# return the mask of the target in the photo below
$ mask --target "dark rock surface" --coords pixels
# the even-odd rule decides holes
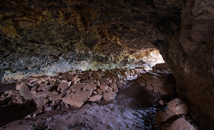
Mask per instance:
[[[202,129],[213,129],[214,125],[214,97],[213,93],[214,79],[214,40],[213,36],[214,28],[214,4],[212,0],[116,0],[85,0],[81,1],[77,0],[69,1],[55,1],[37,0],[39,1],[25,0],[21,1],[15,0],[5,0],[0,2],[0,82],[9,82],[19,80],[34,75],[55,75],[59,72],[62,72],[79,69],[81,70],[102,68],[106,69],[118,67],[133,67],[138,66],[151,67],[153,64],[161,61],[158,51],[153,48],[157,46],[164,59],[171,70],[176,80],[177,85],[176,90],[180,98],[188,104],[190,113]],[[156,87],[149,83],[155,80],[148,78],[148,82],[142,82],[147,88],[155,93],[159,91],[163,94],[173,94],[173,89],[166,91],[167,86],[159,84]],[[42,83],[39,91],[49,91],[50,87],[43,87],[47,83]],[[82,82],[76,77],[70,77],[72,82]],[[122,82],[115,82],[118,88],[122,87]],[[103,94],[102,90],[98,88],[97,93]],[[135,75],[130,76],[126,76],[126,79],[135,77]],[[53,81],[52,84],[58,85],[58,81]],[[98,74],[95,78],[100,78]],[[38,88],[34,87],[32,91]],[[40,100],[45,101],[42,97]],[[117,93],[117,89],[113,90]]]
[[[111,69],[117,67],[134,67],[140,66],[151,67],[156,63],[163,62],[163,61],[158,51],[152,44],[156,38],[154,34],[154,29],[155,27],[153,18],[156,14],[153,5],[149,0],[141,1],[139,0],[135,1],[95,0],[89,0],[81,1],[77,0],[69,1],[48,1],[40,0],[36,1],[24,0],[21,2],[16,0],[0,1],[0,64],[1,82],[9,82],[33,75],[55,75],[59,72],[64,72],[79,69],[83,70],[90,69],[96,69],[100,68]]]
[[[183,8],[181,18],[181,30],[175,33],[168,38],[165,37],[166,40],[159,41],[158,46],[164,59],[167,63],[172,72],[175,77],[177,85],[176,89],[179,96],[185,100],[189,106],[192,117],[201,125],[201,129],[211,130],[214,126],[214,94],[213,96],[214,88],[211,86],[214,86],[214,28],[214,2],[211,0],[187,0]],[[168,28],[163,29],[168,31]]]

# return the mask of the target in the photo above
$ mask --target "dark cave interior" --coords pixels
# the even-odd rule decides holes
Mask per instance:
[[[0,120],[0,129],[58,129],[142,129],[187,130],[191,129],[212,130],[214,126],[214,22],[214,1],[209,0],[85,0],[5,0],[0,2]]]

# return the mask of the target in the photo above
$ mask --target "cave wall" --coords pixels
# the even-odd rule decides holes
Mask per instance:
[[[160,40],[157,44],[158,45],[163,56],[168,65],[171,69],[176,79],[177,85],[177,92],[181,98],[182,98],[189,104],[190,110],[191,115],[198,124],[202,130],[209,130],[213,129],[214,125],[214,61],[214,1],[210,0],[187,0],[183,7],[181,18],[181,30],[175,33],[169,38]]]
[[[155,62],[163,62],[158,52],[154,47],[158,47],[164,59],[167,63],[176,79],[177,85],[177,91],[180,97],[184,99],[189,105],[191,114],[195,121],[200,125],[202,129],[212,129],[214,126],[214,94],[214,41],[213,37],[214,31],[214,2],[211,0],[126,0],[57,0],[59,1],[39,0],[35,1],[31,0],[6,0],[0,2],[0,81],[5,82],[14,81],[31,75],[54,74],[74,69],[87,69],[125,67],[146,66],[150,66]],[[158,58],[153,60],[154,57]]]
[[[10,82],[18,80],[24,77],[35,75],[53,75],[59,72],[63,72],[78,69],[82,70],[91,69],[96,69],[100,68],[109,69],[117,67],[136,67],[140,66],[151,67],[156,62],[163,62],[163,60],[159,54],[159,51],[151,44],[155,40],[154,31],[154,27],[153,20],[156,15],[153,7],[153,3],[149,0],[139,1],[141,0],[123,0],[119,1],[113,0],[57,0],[53,1],[47,0],[5,0],[0,2],[0,68],[1,74],[0,78],[1,82]]]

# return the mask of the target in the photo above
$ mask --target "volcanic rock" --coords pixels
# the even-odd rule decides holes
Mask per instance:
[[[111,92],[109,93],[104,93],[103,97],[105,101],[110,102],[115,100],[116,94],[117,93]]]
[[[64,94],[69,87],[70,87],[71,83],[72,82],[68,82],[64,80],[63,80],[59,83],[58,90],[58,91],[62,91],[60,92]]]
[[[52,86],[47,84],[49,83],[46,81],[44,81],[39,85],[38,90],[39,91],[49,91],[50,90]]]
[[[118,88],[122,88],[123,87],[123,83],[122,82],[117,80],[116,83]]]
[[[100,86],[100,89],[103,90],[101,91],[105,93],[108,88],[109,87],[105,84],[103,82]]]
[[[166,122],[168,119],[169,121],[170,117],[173,122],[173,116],[175,116],[174,119],[177,119],[178,117],[175,113],[168,109],[167,108],[164,112],[160,111],[157,113],[155,118],[157,123],[160,125],[158,126],[163,126]]]
[[[33,99],[33,96],[30,92],[30,90],[27,85],[23,84],[19,89],[18,87],[20,95],[24,97],[24,99],[28,100],[29,99]]]
[[[87,83],[84,87],[86,90],[91,91],[95,90],[97,88],[95,84],[93,83]]]
[[[107,93],[113,92],[112,91],[114,90],[110,87],[108,87],[107,91],[106,89]]]
[[[73,84],[71,87],[72,92],[77,92],[84,88],[86,85],[83,83],[76,83],[78,84]]]
[[[175,99],[174,99],[167,104],[169,109],[177,114],[177,115],[182,114],[187,114],[188,112],[188,108],[186,104],[186,103],[181,100],[177,98]]]
[[[161,128],[164,130],[196,130],[191,124],[184,119],[182,118],[180,118],[176,120],[171,124]]]
[[[49,100],[46,98],[38,98],[34,99],[34,100],[37,106],[37,108],[40,108],[46,105]]]
[[[49,98],[51,101],[58,101],[62,99],[62,94],[54,94],[52,93]]]
[[[91,92],[86,90],[82,90],[84,91],[79,91],[75,93],[69,94],[68,94],[61,100],[65,103],[68,104],[72,107],[76,108],[80,108],[84,103],[86,101],[90,98],[91,94]]]
[[[96,90],[98,95],[102,95],[103,93],[103,91],[99,88]]]
[[[95,95],[91,97],[90,97],[89,101],[95,102],[100,101],[103,96],[101,95]]]

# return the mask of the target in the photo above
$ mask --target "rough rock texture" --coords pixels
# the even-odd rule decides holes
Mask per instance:
[[[182,114],[188,114],[188,108],[186,104],[187,103],[185,103],[179,99],[177,98],[171,101],[167,104],[169,109],[170,110],[177,114],[177,115]]]
[[[166,130],[196,130],[190,123],[185,120],[181,118],[179,119],[178,119],[171,124],[170,126],[164,127],[161,129]]]
[[[98,130],[104,130],[108,129],[113,130],[117,129],[126,130],[160,130],[160,128],[155,121],[154,117],[158,110],[160,110],[164,107],[154,103],[155,99],[154,95],[143,87],[136,81],[129,81],[123,88],[117,96],[116,100],[109,104],[101,105],[97,103],[88,103],[84,105],[80,108],[75,110],[67,110],[67,112],[61,110],[55,111],[50,112],[38,115],[35,117],[27,118],[15,121],[10,123],[3,126],[0,125],[0,129],[7,130],[19,130],[23,129],[27,130],[34,129],[40,129],[44,130],[48,129],[55,130],[78,130],[83,129],[87,130],[91,129]],[[1,116],[0,119],[1,124],[1,119],[6,119]]]
[[[5,82],[20,79],[32,75],[49,74],[49,75],[74,69],[86,70],[84,69],[110,68],[128,66],[143,66],[145,61],[148,66],[152,66],[152,62],[159,61],[158,50],[153,51],[154,45],[158,47],[160,51],[176,79],[177,87],[177,92],[182,99],[188,104],[190,113],[202,129],[212,129],[214,126],[214,94],[214,81],[214,40],[213,36],[214,28],[214,4],[213,0],[119,0],[91,0],[55,1],[37,0],[39,1],[25,0],[21,1],[15,0],[5,0],[0,2],[0,82]],[[155,92],[158,92],[155,86],[150,85],[147,82],[146,86]],[[152,60],[155,56],[158,59]],[[98,93],[102,93],[101,88]],[[115,83],[119,86],[120,83]]]
[[[141,68],[136,69],[120,69],[92,71],[93,70],[83,71],[80,73],[76,73],[70,72],[62,73],[57,76],[48,76],[32,77],[24,79],[20,82],[16,84],[16,90],[8,90],[0,94],[0,105],[7,105],[16,104],[25,105],[23,104],[30,101],[34,102],[36,107],[40,111],[58,110],[64,108],[80,108],[89,101],[92,102],[96,102],[106,104],[113,102],[116,98],[119,90],[123,89],[125,84],[129,81],[131,81],[136,79],[140,80],[138,82],[144,89],[149,88],[144,84],[148,84],[154,87],[154,89],[149,89],[151,94],[156,95],[157,99],[163,97],[172,96],[170,95],[162,95],[159,91],[162,87],[163,84],[170,86],[174,88],[176,82],[169,82],[167,77],[171,74],[165,72],[163,73],[157,73],[147,72]],[[71,82],[69,77],[76,77],[79,79],[78,82]],[[178,103],[176,102],[168,108],[174,108]],[[121,85],[117,87],[116,82]],[[34,117],[34,114],[31,116]]]
[[[153,18],[155,14],[155,10],[151,1],[149,0],[142,1],[138,0],[137,1],[93,0],[86,0],[82,1],[76,0],[71,1],[63,0],[54,1],[40,0],[36,1],[28,0],[19,1],[15,0],[0,1],[0,64],[0,76],[1,82],[8,82],[32,75],[54,75],[59,72],[63,72],[78,69],[82,70],[103,68],[108,69],[118,67],[126,67],[145,66],[152,67],[156,62],[158,63],[163,62],[158,50],[151,44],[155,41]]]
[[[177,85],[177,93],[186,101],[190,108],[191,115],[202,129],[213,129],[214,125],[214,94],[213,96],[214,90],[214,36],[214,1],[210,0],[187,0],[183,8],[181,18],[181,30],[169,35],[172,38],[159,39],[157,44],[164,59],[167,63],[169,67],[172,71],[175,77]],[[163,29],[168,31],[168,28]]]

